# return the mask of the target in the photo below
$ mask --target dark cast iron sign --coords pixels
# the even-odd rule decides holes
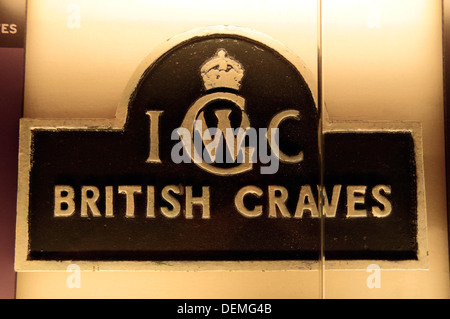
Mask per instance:
[[[423,268],[426,255],[424,190],[420,125],[413,123],[325,122],[323,128],[324,166],[324,186],[320,185],[318,134],[319,117],[315,99],[315,84],[301,60],[293,56],[280,44],[257,32],[231,27],[218,27],[193,31],[174,38],[142,62],[127,88],[114,120],[49,120],[25,119],[21,120],[16,266],[18,270],[58,269],[73,261],[88,269],[146,269],[168,267],[185,269],[246,268],[306,268],[318,260],[321,241],[323,237],[326,257],[342,267],[352,267],[362,261],[382,261],[393,267]],[[325,224],[325,234],[320,235],[319,193]]]

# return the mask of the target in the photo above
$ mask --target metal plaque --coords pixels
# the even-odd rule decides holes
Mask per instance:
[[[67,119],[51,120],[25,119],[21,120],[16,270],[65,269],[68,263],[75,261],[85,269],[284,269],[308,268],[318,260],[321,242],[320,223],[322,214],[325,222],[324,245],[326,258],[342,268],[357,267],[359,261],[378,260],[386,267],[424,268],[427,256],[421,130],[418,123],[331,122],[324,118],[323,130],[319,131],[319,113],[316,104],[315,80],[302,61],[277,42],[258,32],[232,27],[214,27],[189,32],[171,39],[141,63],[127,87],[114,119]],[[323,172],[319,156],[319,135],[323,140]]]

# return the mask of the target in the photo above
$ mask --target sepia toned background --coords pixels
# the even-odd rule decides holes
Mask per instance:
[[[67,281],[73,272],[25,272],[17,274],[16,298],[320,298],[320,275],[324,278],[324,297],[329,298],[450,298],[445,169],[442,48],[442,2],[437,0],[345,0],[339,1],[323,0],[323,41],[324,99],[330,120],[415,121],[422,123],[423,131],[429,262],[429,270],[394,270],[380,269],[380,287],[369,288],[367,280],[372,273],[365,270],[326,269],[324,275],[318,270],[303,271],[243,272],[234,271],[196,272],[81,272],[79,288],[71,288]],[[279,41],[304,61],[317,78],[317,1],[185,1],[28,0],[24,109],[24,116],[32,118],[113,118],[124,88],[137,65],[157,47],[173,36],[195,28],[213,25],[230,25],[255,29]]]

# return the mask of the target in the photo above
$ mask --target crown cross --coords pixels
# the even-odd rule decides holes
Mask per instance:
[[[205,89],[208,90],[216,88],[229,88],[239,90],[244,72],[242,65],[237,61],[227,56],[226,50],[220,49],[214,57],[204,63],[201,68],[201,73],[204,83]]]

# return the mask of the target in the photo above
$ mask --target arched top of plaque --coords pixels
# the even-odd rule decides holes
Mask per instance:
[[[305,82],[311,94],[315,107],[317,104],[317,87],[315,78],[313,74],[302,59],[294,54],[282,43],[261,32],[248,28],[229,26],[210,26],[208,27],[197,28],[172,37],[152,51],[137,67],[131,77],[120,99],[116,112],[116,117],[114,125],[115,128],[120,128],[124,126],[132,100],[138,90],[139,85],[155,63],[170,52],[178,47],[182,46],[189,42],[193,42],[209,38],[234,37],[250,41],[265,47],[269,48],[278,54],[288,62],[294,66]]]

